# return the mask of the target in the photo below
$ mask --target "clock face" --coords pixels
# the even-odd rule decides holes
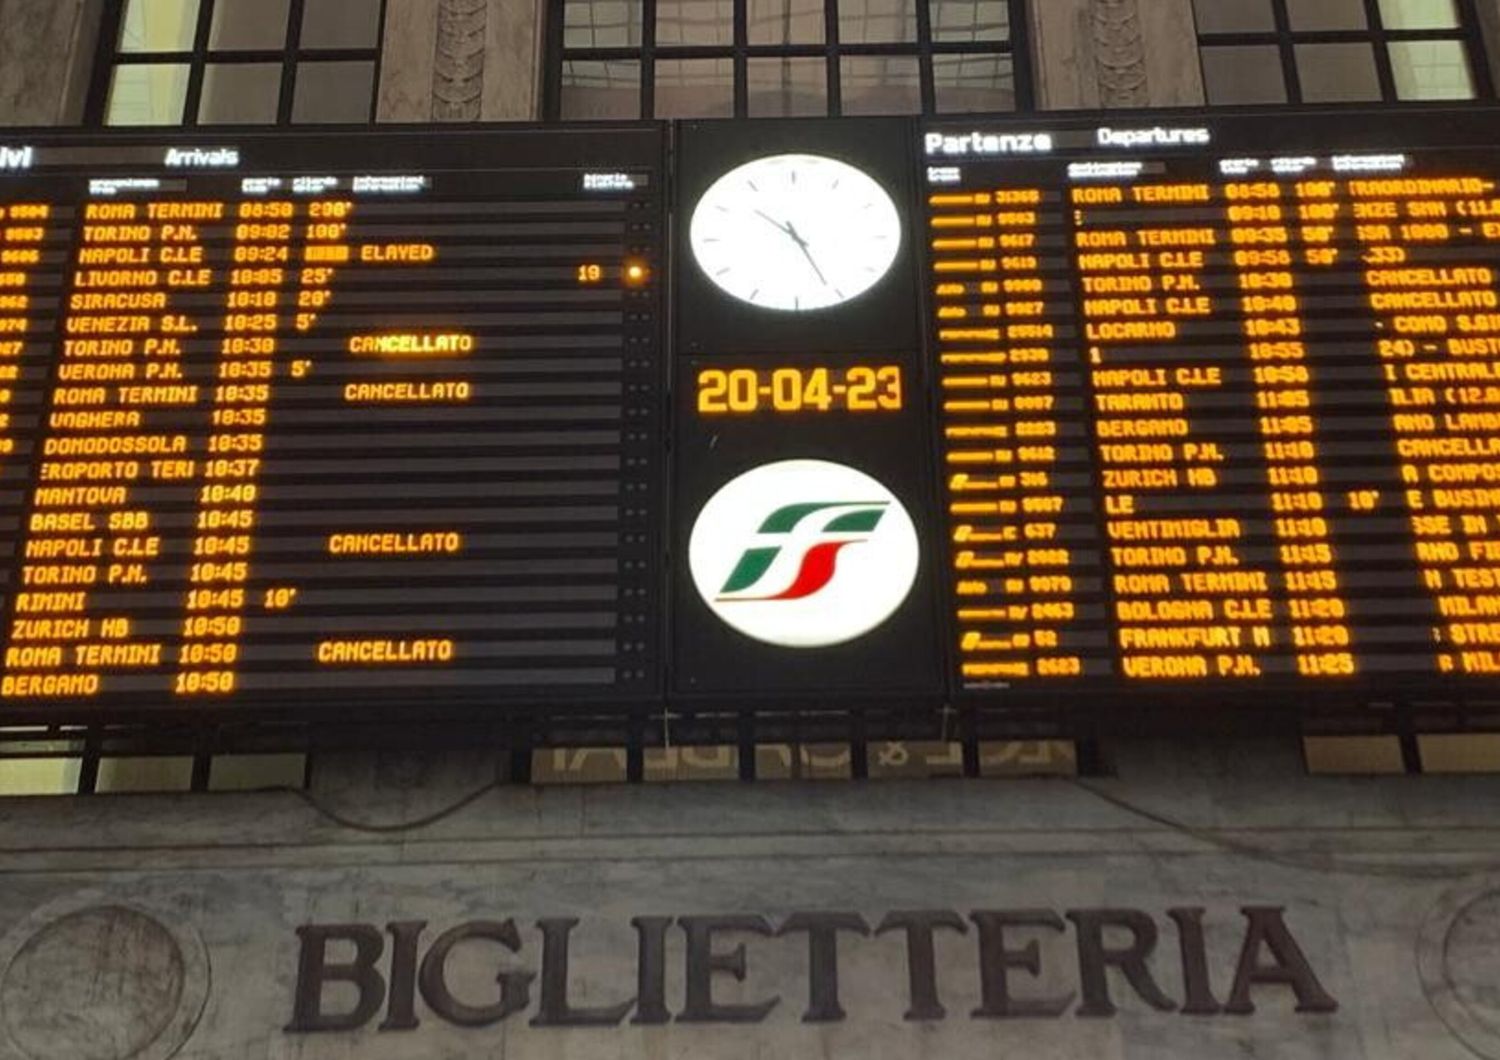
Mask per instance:
[[[690,245],[699,266],[720,289],[741,300],[763,308],[794,312],[822,309],[850,301],[876,284],[891,267],[901,246],[901,220],[893,202],[881,185],[860,169],[832,158],[806,154],[783,154],[752,160],[721,176],[698,201],[690,225]]]

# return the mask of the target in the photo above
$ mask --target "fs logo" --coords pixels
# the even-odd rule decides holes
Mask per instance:
[[[840,644],[859,638],[884,623],[904,602],[916,578],[920,553],[915,526],[901,502],[880,482],[848,466],[817,460],[792,460],[757,467],[726,484],[703,506],[689,542],[689,566],[697,589],[707,606],[729,626],[757,640],[785,647],[808,648]]]

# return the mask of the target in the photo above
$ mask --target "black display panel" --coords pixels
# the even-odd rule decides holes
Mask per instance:
[[[711,697],[715,702],[811,705],[855,700],[936,701],[942,688],[934,575],[942,553],[933,500],[915,240],[911,203],[912,125],[903,119],[685,124],[677,135],[674,381],[674,636],[672,688],[680,698]]]
[[[1500,673],[1500,164],[1492,109],[1454,111],[1233,116],[1183,113],[938,126],[923,131],[930,353],[936,376],[932,407],[944,482],[950,648],[954,694],[1005,704],[1038,692],[1081,707],[1110,705],[1129,692],[1182,698],[1207,711],[1233,697],[1275,706],[1482,690]]]
[[[56,717],[79,708],[256,706],[316,709],[652,698],[661,688],[659,600],[663,479],[661,325],[664,129],[657,127],[190,136],[8,136],[0,146],[0,368],[5,374],[0,512],[5,551],[0,714]]]

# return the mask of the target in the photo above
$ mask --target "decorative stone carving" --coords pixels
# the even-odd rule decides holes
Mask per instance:
[[[1427,917],[1416,950],[1421,985],[1439,1018],[1454,1037],[1463,1042],[1474,1056],[1486,1060],[1500,1060],[1500,992],[1495,985],[1500,968],[1500,881],[1490,877],[1473,885],[1456,888],[1444,895]]]
[[[201,1014],[208,986],[207,961],[200,942],[145,911],[120,905],[80,903],[78,908],[22,926],[0,949],[0,1055],[11,1056],[4,1046],[8,1039],[26,1060],[169,1060],[191,1035]]]
[[[487,0],[442,0],[439,4],[433,87],[432,120],[439,122],[462,122],[479,120],[482,112],[488,4]]]
[[[1144,39],[1137,0],[1093,0],[1090,15],[1095,72],[1102,106],[1108,108],[1143,107],[1149,105],[1148,78]]]

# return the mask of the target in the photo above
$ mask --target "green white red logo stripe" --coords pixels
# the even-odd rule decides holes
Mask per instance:
[[[855,469],[828,461],[792,460],[757,467],[724,485],[704,507],[695,524],[689,547],[689,566],[700,596],[717,617],[742,633],[768,643],[803,649],[852,641],[884,623],[904,601],[914,581],[919,561],[917,535],[907,510],[885,485]]]
[[[789,535],[808,520],[822,520],[821,533],[830,538],[809,544],[802,553],[796,576],[789,586],[771,595],[744,595],[763,582],[775,562],[784,552],[783,545],[747,548],[719,593],[719,601],[760,601],[804,599],[826,588],[835,576],[838,556],[845,548],[865,542],[878,527],[888,507],[888,502],[822,502],[814,501],[783,506],[772,513],[758,529],[761,535]]]

